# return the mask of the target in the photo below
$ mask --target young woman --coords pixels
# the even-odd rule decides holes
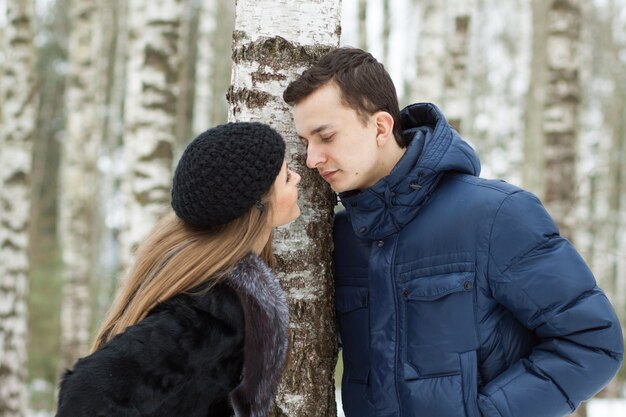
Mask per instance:
[[[286,297],[272,271],[271,233],[274,227],[288,223],[298,217],[297,190],[299,175],[289,170],[284,162],[285,144],[281,136],[268,126],[258,123],[230,123],[210,129],[191,142],[181,157],[173,179],[172,198],[173,211],[165,215],[137,250],[135,263],[98,334],[90,355],[79,360],[61,379],[57,417],[150,417],[267,416],[288,354]]]

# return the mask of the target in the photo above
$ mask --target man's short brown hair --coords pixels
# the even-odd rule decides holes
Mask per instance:
[[[407,147],[403,139],[400,124],[400,114],[397,96],[394,84],[384,67],[369,53],[357,48],[342,47],[334,50],[323,56],[315,65],[303,72],[299,78],[289,84],[283,94],[284,101],[292,106],[297,104],[318,89],[330,82],[334,82],[340,89],[342,102],[356,111],[360,119],[365,123],[367,117],[379,111],[385,111],[393,117],[394,123],[393,133],[398,144],[402,147]]]

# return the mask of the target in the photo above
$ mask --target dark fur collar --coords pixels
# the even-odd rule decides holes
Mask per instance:
[[[266,264],[256,255],[250,254],[235,267],[224,282],[233,288],[239,296],[245,316],[245,333],[243,378],[241,383],[230,395],[230,400],[237,417],[264,417],[269,414],[282,372],[284,368],[288,347],[288,310],[286,298],[277,278]]]

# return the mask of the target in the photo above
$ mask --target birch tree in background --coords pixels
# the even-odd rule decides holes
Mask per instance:
[[[468,66],[469,94],[471,100],[468,123],[463,131],[464,137],[468,138],[477,149],[482,165],[481,176],[488,178],[500,178],[515,184],[522,185],[522,179],[525,105],[529,87],[531,28],[531,0],[512,0],[504,2],[497,0],[479,0],[476,4],[473,20]]]
[[[213,79],[214,73],[213,69],[218,60],[214,50],[213,36],[215,33],[218,17],[216,10],[217,1],[201,1],[199,5],[199,21],[197,39],[197,60],[195,68],[195,72],[196,88],[194,93],[193,118],[193,135],[194,137],[213,125],[213,121],[211,117],[211,111],[213,100]]]
[[[364,50],[368,50],[367,33],[367,14],[368,0],[358,0],[358,7],[357,11],[358,15],[358,48]]]
[[[232,37],[224,34],[232,34],[234,23],[234,5],[232,0],[201,1],[200,17],[197,44],[196,84],[193,113],[193,128],[194,136],[214,125],[226,122],[228,115],[228,104],[226,100],[226,92],[230,84],[231,61],[224,58],[231,55],[231,43]]]
[[[61,370],[68,368],[79,358],[88,352],[91,309],[90,289],[95,269],[97,234],[97,213],[96,208],[98,176],[97,161],[99,156],[102,130],[100,109],[103,103],[98,99],[105,87],[96,61],[102,50],[98,20],[98,4],[90,0],[71,0],[69,4],[72,26],[69,38],[69,71],[67,97],[67,133],[64,141],[61,168],[61,195],[59,201],[60,224],[58,228],[64,264],[64,278],[61,314],[61,333],[59,366]]]
[[[128,20],[129,32],[127,83],[125,103],[124,163],[126,169],[124,189],[126,219],[121,235],[121,261],[123,270],[130,262],[130,257],[142,239],[163,213],[169,203],[173,160],[173,151],[176,140],[176,125],[180,56],[178,51],[183,4],[183,0],[160,0],[152,2],[145,0],[130,0]]]
[[[547,91],[543,124],[543,134],[545,142],[544,152],[546,172],[545,180],[546,182],[544,200],[547,209],[555,218],[563,236],[572,238],[573,228],[576,223],[574,207],[577,198],[576,167],[580,97],[580,61],[579,57],[582,21],[580,0],[555,0],[550,3],[548,14],[548,38],[546,44],[548,59]]]
[[[470,101],[468,77],[468,66],[469,62],[470,42],[474,25],[472,21],[473,17],[474,0],[449,0],[445,3],[447,10],[447,33],[445,66],[443,70],[445,79],[444,84],[444,98],[441,105],[449,123],[462,135],[468,130],[470,109]]]
[[[26,301],[29,264],[28,257],[28,236],[33,137],[36,105],[35,54],[32,25],[33,5],[30,0],[7,0],[6,5],[6,25],[3,48],[6,59],[0,79],[0,98],[2,102],[0,120],[0,301],[0,378],[0,417],[21,417],[25,415],[27,398],[26,391],[27,313]]]
[[[390,0],[383,0],[382,9],[382,49],[383,53],[382,54],[381,61],[385,67],[390,68],[390,46],[391,28],[392,24]]]
[[[277,272],[288,297],[290,317],[290,365],[283,378],[276,400],[275,416],[334,416],[336,412],[333,375],[337,354],[331,267],[333,204],[330,190],[316,173],[305,168],[305,151],[295,135],[290,110],[282,100],[282,94],[288,83],[330,49],[338,46],[340,30],[340,0],[320,0],[313,2],[296,2],[285,0],[239,0],[236,5],[232,84],[229,93],[231,120],[267,122],[283,134],[287,142],[287,163],[302,175],[299,204],[303,215],[290,225],[276,230],[274,244],[279,267]]]
[[[574,224],[574,208],[576,197],[576,165],[578,110],[580,102],[580,74],[579,52],[580,48],[581,12],[579,0],[555,0],[551,1],[533,0],[533,50],[531,84],[528,105],[528,121],[526,138],[525,157],[527,161],[525,173],[526,186],[540,196],[548,210],[555,219],[563,236],[571,238]],[[542,161],[537,167],[537,161]]]
[[[173,156],[181,154],[191,137],[193,129],[193,109],[196,86],[196,70],[198,51],[198,38],[201,15],[202,0],[183,0],[179,33],[179,44],[177,48],[179,57],[178,96],[176,101],[177,107],[177,118],[175,123],[176,141],[173,152]]]
[[[97,0],[99,9],[99,26],[103,39],[98,61],[98,73],[105,78],[101,90],[104,98],[100,99],[101,110],[100,115],[102,128],[98,169],[99,173],[97,195],[99,216],[95,225],[98,230],[97,251],[95,276],[96,282],[92,286],[93,302],[91,307],[92,313],[92,329],[99,327],[100,321],[105,315],[111,304],[113,295],[118,285],[118,277],[122,277],[120,261],[120,232],[124,227],[124,197],[122,187],[128,185],[127,180],[124,176],[123,154],[124,114],[128,44],[128,2],[124,0]]]
[[[413,0],[417,24],[419,32],[414,43],[417,50],[414,81],[408,84],[408,95],[413,101],[420,102],[427,101],[441,105],[444,97],[444,73],[446,48],[445,43],[445,1],[437,0]]]

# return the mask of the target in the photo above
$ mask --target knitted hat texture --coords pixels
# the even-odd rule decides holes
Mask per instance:
[[[281,169],[285,154],[285,143],[280,134],[267,125],[255,122],[236,122],[217,126],[202,133],[189,144],[183,153],[174,174],[172,190],[172,207],[179,218],[197,227],[207,228],[225,224],[244,214],[269,190]]]

